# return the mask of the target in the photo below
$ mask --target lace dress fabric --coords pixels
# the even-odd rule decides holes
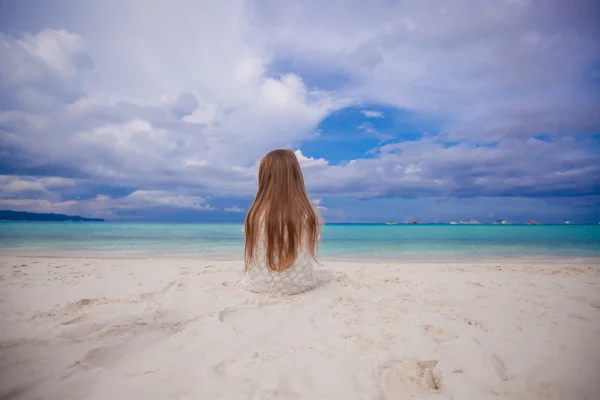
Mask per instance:
[[[269,269],[266,262],[266,251],[261,237],[254,262],[244,274],[241,284],[243,289],[258,293],[268,293],[297,294],[312,289],[316,282],[314,269],[318,264],[310,255],[304,244],[300,247],[294,264],[289,268],[280,272]],[[322,224],[319,224],[319,231],[321,231]]]

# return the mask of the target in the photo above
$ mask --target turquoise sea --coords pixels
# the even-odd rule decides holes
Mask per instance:
[[[370,258],[393,258],[412,256],[513,256],[534,255],[600,257],[600,225],[395,225],[373,224],[327,224],[324,229],[319,255],[325,258],[355,259]],[[0,227],[0,250],[21,254],[52,255],[89,254],[109,256],[118,253],[131,256],[153,254],[180,256],[200,256],[230,259],[242,257],[244,242],[241,224],[123,223],[49,222],[1,222]]]

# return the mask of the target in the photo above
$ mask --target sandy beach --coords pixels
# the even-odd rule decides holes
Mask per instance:
[[[466,263],[398,262],[354,262],[326,261],[318,271],[318,285],[313,291],[294,296],[258,295],[239,290],[240,262],[161,258],[135,259],[21,257],[4,254],[0,259],[0,353],[1,399],[408,399],[598,399],[600,391],[600,262],[596,259],[511,259],[506,261],[474,260]]]

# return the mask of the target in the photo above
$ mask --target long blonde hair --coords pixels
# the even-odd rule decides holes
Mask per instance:
[[[258,191],[254,201],[247,214],[244,226],[244,231],[246,236],[245,249],[245,265],[246,271],[255,259],[259,242],[260,233],[264,233],[264,244],[266,252],[266,261],[268,268],[274,271],[283,271],[292,266],[297,256],[299,248],[305,238],[307,248],[312,258],[316,258],[315,254],[319,236],[319,220],[316,211],[311,204],[308,198],[300,165],[293,151],[289,149],[280,149],[269,152],[261,161],[258,174]]]

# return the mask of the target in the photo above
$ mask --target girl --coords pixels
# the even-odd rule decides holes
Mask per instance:
[[[241,284],[244,289],[254,292],[274,292],[288,294],[295,294],[311,289],[315,283],[314,268],[317,264],[316,251],[323,222],[317,210],[311,205],[306,192],[303,176],[299,163],[293,151],[288,149],[279,149],[269,153],[260,161],[258,177],[258,191],[255,199],[247,214],[243,231],[246,237],[245,248],[245,273]]]

